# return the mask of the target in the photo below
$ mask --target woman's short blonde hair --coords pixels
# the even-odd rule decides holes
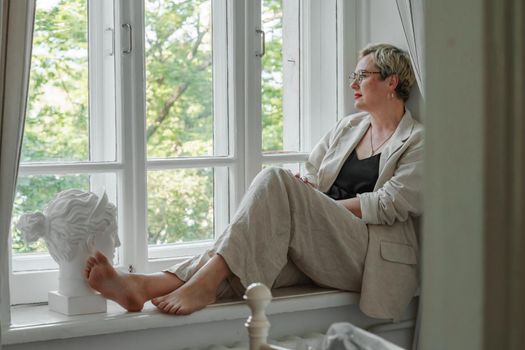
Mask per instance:
[[[383,43],[377,44],[370,44],[361,50],[359,54],[359,58],[372,54],[376,65],[377,65],[380,71],[382,79],[386,79],[388,76],[395,75],[399,76],[399,83],[396,89],[397,96],[406,102],[409,98],[410,90],[415,81],[415,76],[412,67],[409,55],[408,53],[392,45]]]

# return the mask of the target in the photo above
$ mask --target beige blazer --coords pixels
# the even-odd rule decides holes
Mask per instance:
[[[419,249],[413,219],[422,213],[422,172],[423,126],[411,117],[411,113],[407,110],[390,140],[381,153],[379,168],[379,176],[373,192],[359,194],[362,213],[362,219],[367,224],[369,232],[369,242],[364,267],[360,303],[360,308],[367,315],[378,318],[399,319],[418,288],[418,267]],[[334,182],[347,157],[357,145],[366,132],[370,122],[370,114],[363,112],[348,116],[340,121],[313,149],[306,164],[306,176],[321,192],[326,192]]]

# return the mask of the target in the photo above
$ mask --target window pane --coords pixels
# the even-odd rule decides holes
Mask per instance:
[[[67,189],[76,188],[81,190],[88,191],[90,186],[88,175],[70,175],[66,176],[22,176],[18,178],[12,218],[12,248],[13,254],[40,252],[47,252],[46,244],[41,239],[33,243],[26,243],[23,238],[20,231],[16,228],[16,224],[22,214],[38,211],[42,213],[47,203],[54,198],[57,193]]]
[[[148,243],[154,245],[187,242],[214,238],[214,170],[209,168],[203,169],[182,169],[158,171],[148,171]]]
[[[262,142],[263,152],[298,152],[301,147],[300,136],[301,132],[300,117],[300,79],[299,34],[300,0],[262,0],[262,11],[261,16],[262,28],[265,33],[266,52],[262,59],[261,83],[262,87]]]
[[[146,0],[145,13],[147,127],[147,156],[156,158],[213,155],[214,118],[213,111],[212,28],[212,0],[181,1]]]
[[[262,74],[261,78],[262,90],[262,112],[263,134],[263,151],[276,151],[283,150],[283,69],[282,64],[283,58],[282,54],[283,46],[283,23],[282,0],[262,0],[262,29],[266,35],[266,53],[262,59]]]
[[[38,0],[37,4],[33,42],[27,115],[25,127],[22,154],[22,161],[85,160],[89,159],[88,139],[89,135],[88,104],[88,69],[87,0]]]

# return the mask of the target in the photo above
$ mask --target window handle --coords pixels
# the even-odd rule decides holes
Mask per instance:
[[[127,23],[123,23],[125,24],[122,24],[122,28],[126,28],[128,33],[128,47],[125,51],[124,49],[123,52],[125,54],[130,54],[132,51],[132,29],[131,24]]]
[[[256,29],[256,33],[260,34],[261,36],[262,46],[262,50],[260,53],[256,53],[257,58],[258,57],[262,57],[264,56],[266,52],[265,39],[265,33],[264,31],[260,29]]]
[[[112,33],[111,34],[111,41],[112,39],[111,46],[111,50],[109,54],[109,56],[113,56],[114,55],[115,45],[115,33],[113,28],[109,27],[104,31]]]

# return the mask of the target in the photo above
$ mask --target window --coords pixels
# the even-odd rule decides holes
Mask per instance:
[[[25,243],[14,224],[22,213],[43,210],[44,205],[57,193],[70,187],[102,193],[105,189],[112,201],[118,205],[118,188],[121,166],[117,158],[117,120],[115,110],[115,56],[113,14],[113,4],[109,1],[51,0],[38,0],[35,21],[28,101],[20,170],[14,206],[11,244],[12,250],[11,302],[16,303],[45,300],[47,291],[54,288],[44,276],[57,268],[55,262],[51,259],[43,242]],[[42,287],[32,289],[24,288],[31,278],[40,278],[44,283],[33,284]]]
[[[145,0],[141,2],[98,0],[37,0],[29,99],[20,172],[13,216],[12,243],[11,304],[48,300],[46,291],[56,289],[56,265],[50,257],[43,242],[26,243],[14,225],[22,213],[39,210],[59,191],[71,188],[107,193],[118,209],[120,246],[115,262],[120,268],[144,272],[160,270],[187,256],[203,252],[225,228],[242,194],[256,172],[270,164],[286,164],[297,172],[306,158],[303,132],[305,119],[301,119],[301,9],[299,0],[264,0],[255,3],[257,12],[253,19],[253,46],[259,58],[247,49],[239,55],[235,40],[244,40],[244,8],[253,5],[227,0]],[[245,56],[252,58],[255,70],[245,70],[239,63]],[[243,78],[254,83],[255,89],[243,89]],[[36,280],[38,288],[23,288]],[[246,102],[246,112],[239,109]]]

